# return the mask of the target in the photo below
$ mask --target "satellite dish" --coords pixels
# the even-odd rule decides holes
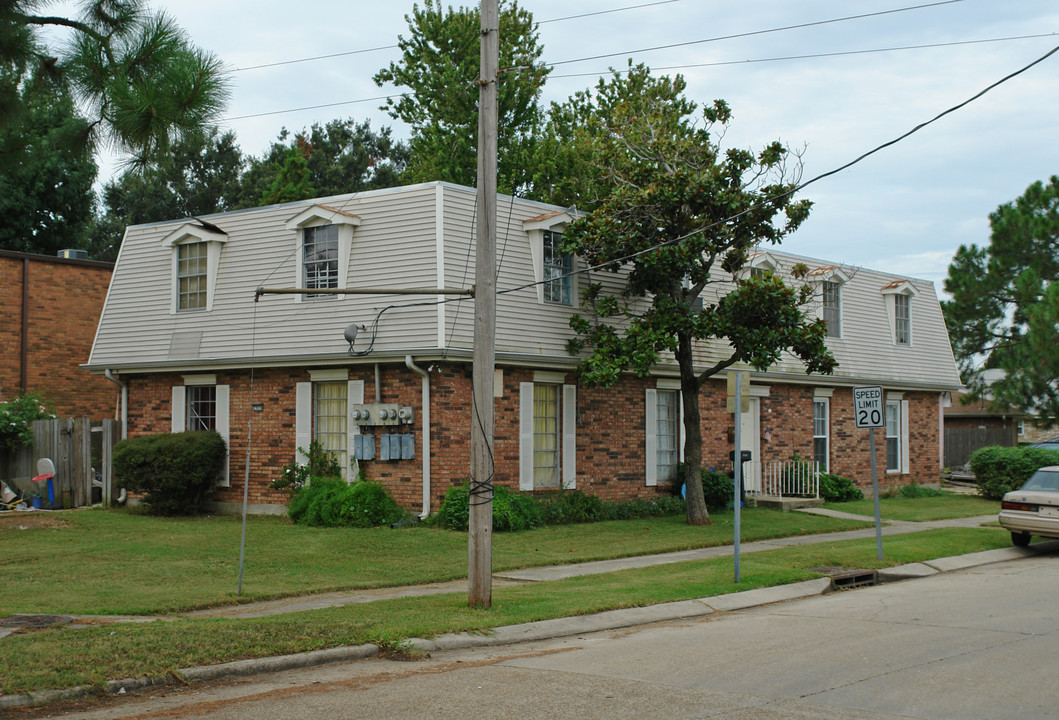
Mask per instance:
[[[344,333],[344,337],[346,341],[352,345],[353,344],[360,328],[355,324],[351,324],[345,327]]]

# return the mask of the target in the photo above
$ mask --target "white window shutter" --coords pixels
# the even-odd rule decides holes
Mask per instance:
[[[171,413],[172,419],[171,432],[176,433],[186,431],[186,391],[184,386],[172,386],[172,404]]]
[[[909,400],[901,400],[901,427],[900,431],[901,457],[900,461],[901,465],[901,472],[906,474],[910,472],[909,424]]]
[[[534,439],[533,400],[533,382],[521,382],[520,386],[519,427],[519,491],[532,491],[534,487],[533,481],[534,461],[533,445]]]
[[[295,423],[295,456],[297,464],[306,465],[308,461],[307,457],[299,448],[309,449],[312,439],[312,382],[300,382],[296,384]]]
[[[224,438],[227,449],[227,457],[224,468],[223,480],[217,484],[223,487],[230,487],[230,470],[231,450],[229,445],[230,441],[230,385],[216,385],[215,390],[215,399],[216,403],[215,414],[215,423],[216,431]]]
[[[577,408],[577,389],[575,385],[569,385],[563,384],[562,389],[563,401],[562,414],[563,418],[562,439],[562,473],[561,484],[564,489],[574,489],[576,485],[576,430]]]
[[[647,486],[657,486],[657,389],[645,389],[645,477]]]

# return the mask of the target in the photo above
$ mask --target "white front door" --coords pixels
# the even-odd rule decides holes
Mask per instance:
[[[752,454],[751,461],[743,465],[744,476],[743,485],[747,492],[761,492],[761,486],[760,468],[761,464],[760,449],[760,418],[759,414],[760,404],[759,398],[751,397],[749,403],[749,412],[741,413],[740,440],[743,450],[750,450]]]

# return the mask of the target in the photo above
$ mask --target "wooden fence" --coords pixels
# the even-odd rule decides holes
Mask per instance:
[[[961,427],[945,427],[944,432],[944,466],[951,468],[961,467],[967,463],[970,456],[975,450],[989,446],[1013,446],[1015,435],[1011,427],[990,427],[982,426],[977,428]]]
[[[120,439],[121,425],[115,420],[92,421],[87,418],[75,419],[56,419],[36,421],[33,426],[34,440],[33,446],[13,452],[5,451],[0,456],[0,476],[15,493],[21,491],[27,498],[35,489],[42,494],[44,507],[49,507],[46,486],[37,487],[31,480],[38,474],[37,461],[43,458],[50,458],[55,465],[52,508],[80,507],[93,504],[93,481],[97,481],[98,494],[104,506],[109,507],[112,496],[111,457],[114,444]]]

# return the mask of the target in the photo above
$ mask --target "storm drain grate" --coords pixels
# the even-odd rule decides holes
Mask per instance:
[[[873,585],[877,584],[878,578],[876,570],[838,567],[829,567],[814,567],[809,570],[830,576],[832,583],[832,589],[848,589]]]
[[[58,625],[70,623],[73,618],[65,615],[45,614],[22,614],[8,617],[0,620],[0,626],[17,628],[32,629],[38,629]]]

